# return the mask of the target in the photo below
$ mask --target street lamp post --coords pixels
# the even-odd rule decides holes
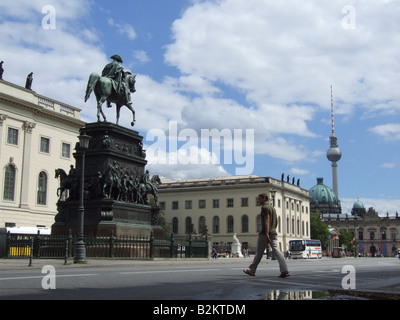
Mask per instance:
[[[85,152],[89,145],[89,141],[91,137],[83,134],[78,137],[79,139],[79,150],[81,154],[81,178],[80,195],[78,211],[78,230],[77,241],[75,245],[74,252],[74,263],[84,263],[86,258],[86,251],[84,241],[84,186],[85,164]]]
[[[273,207],[275,207],[275,200],[276,192],[278,191],[274,190],[272,190],[270,191],[272,200]]]

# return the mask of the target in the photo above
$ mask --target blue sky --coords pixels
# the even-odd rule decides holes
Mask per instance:
[[[324,177],[325,185],[332,186],[330,163],[326,157],[331,131],[331,84],[333,88],[336,133],[343,156],[338,165],[339,195],[345,212],[349,212],[358,196],[366,207],[373,207],[381,214],[400,212],[400,20],[400,0],[281,1],[257,0],[168,0],[99,1],[79,0],[60,1],[40,0],[16,0],[0,4],[0,60],[4,60],[4,79],[23,86],[27,73],[34,72],[33,91],[81,108],[81,117],[87,122],[96,122],[95,97],[84,103],[83,98],[90,72],[101,73],[110,56],[117,53],[124,59],[123,66],[137,75],[136,92],[132,95],[137,121],[134,129],[147,139],[150,133],[164,133],[167,138],[172,138],[171,124],[177,124],[177,134],[196,133],[200,137],[201,130],[215,129],[221,132],[240,130],[244,134],[249,129],[254,131],[254,146],[248,153],[255,153],[253,174],[278,178],[284,173],[301,180],[301,186],[308,189],[316,185],[316,177]],[[179,143],[176,152],[167,144],[166,149],[153,152],[155,140],[146,140],[150,173],[174,179],[209,177],[236,174],[239,163],[225,164],[223,154],[212,154],[213,150],[185,141]],[[221,158],[220,163],[200,164],[194,160],[185,165],[172,159],[187,159],[184,154],[203,159]],[[127,109],[122,109],[122,124],[128,127],[131,120]],[[242,141],[233,140],[231,155],[238,151]],[[115,120],[114,109],[108,109],[107,116],[110,121]],[[56,29],[42,27],[52,19]],[[47,5],[53,6],[54,12],[41,10]],[[160,155],[168,161],[161,165]]]

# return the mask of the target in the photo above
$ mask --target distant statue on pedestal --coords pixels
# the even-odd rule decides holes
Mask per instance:
[[[233,236],[234,241],[231,245],[231,251],[232,255],[238,257],[243,258],[242,250],[242,246],[238,238],[237,237],[236,232]]]
[[[31,88],[33,80],[33,72],[31,72],[27,77],[25,87],[27,89],[32,90]]]
[[[1,61],[0,64],[0,80],[4,79],[3,78],[4,69],[3,66],[4,61]]]

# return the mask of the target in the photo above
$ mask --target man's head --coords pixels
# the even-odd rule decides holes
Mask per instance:
[[[268,195],[266,193],[262,193],[260,194],[259,194],[257,199],[258,199],[259,204],[263,204],[268,201]]]

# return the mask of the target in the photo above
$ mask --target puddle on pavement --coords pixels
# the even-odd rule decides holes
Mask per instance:
[[[338,290],[317,291],[307,290],[297,290],[299,291],[291,290],[273,290],[267,293],[259,295],[260,300],[400,300],[400,294],[381,293],[373,292],[354,291]]]

